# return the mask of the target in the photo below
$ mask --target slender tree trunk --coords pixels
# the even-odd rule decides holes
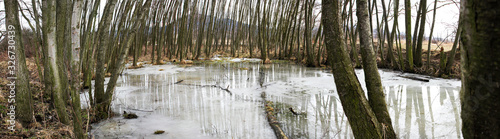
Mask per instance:
[[[117,0],[109,0],[106,4],[101,21],[99,25],[98,37],[99,39],[98,43],[99,43],[97,50],[96,63],[95,88],[95,96],[97,117],[96,118],[97,120],[104,119],[108,117],[108,107],[106,107],[106,95],[104,91],[104,83],[105,73],[104,69],[106,49],[108,45],[109,34],[109,30],[114,8]]]
[[[429,71],[430,67],[430,60],[431,52],[432,38],[434,29],[435,21],[436,17],[437,5],[438,0],[435,0],[434,6],[433,17],[430,33],[429,35],[428,46],[427,63],[427,67],[426,67]]]
[[[378,71],[375,52],[374,54],[371,40],[372,36],[369,25],[368,9],[367,4],[367,0],[357,0],[357,12],[360,42],[360,48],[362,56],[365,79],[370,107],[372,108],[375,115],[380,123],[381,131],[386,134],[382,134],[383,138],[388,138],[393,139],[397,138],[393,128],[390,116],[387,108],[387,104],[385,100],[385,95],[382,88],[381,79]]]
[[[74,0],[73,6],[73,10],[71,18],[71,40],[72,58],[71,65],[72,85],[71,96],[73,112],[73,128],[76,138],[81,139],[85,139],[84,134],[82,128],[82,124],[80,98],[81,77],[80,46],[80,38],[81,16],[83,0]]]
[[[385,27],[385,31],[384,31],[387,36],[388,49],[387,54],[386,60],[387,64],[390,64],[391,69],[393,66],[394,57],[393,50],[393,43],[396,26],[397,21],[397,9],[396,11],[394,17],[395,17],[392,31],[390,33],[389,27],[389,23],[387,17],[389,11],[386,12],[386,5],[384,0],[382,0],[382,5],[384,17]],[[395,8],[398,9],[399,2],[396,0]]]
[[[450,52],[448,57],[446,61],[445,68],[446,69],[442,70],[442,74],[447,74],[451,73],[452,66],[454,65],[455,58],[456,52],[458,45],[459,40],[460,42],[460,37],[462,32],[462,28],[460,24],[461,23],[459,23],[455,37],[453,47],[452,45],[452,50]]]
[[[66,103],[64,103],[63,96],[67,94],[65,94],[61,84],[62,81],[60,77],[60,71],[58,65],[58,60],[62,60],[57,56],[56,31],[56,0],[46,0],[46,7],[44,9],[43,13],[47,13],[43,17],[45,22],[44,27],[45,28],[44,33],[46,34],[46,38],[44,42],[47,50],[47,65],[49,69],[50,73],[48,73],[51,81],[52,95],[54,108],[55,106],[60,121],[65,124],[69,124],[69,120],[68,115],[66,111]]]
[[[405,0],[405,12],[406,36],[406,51],[408,63],[410,65],[408,65],[410,70],[413,70],[413,55],[412,46],[411,39],[412,41],[411,32],[411,11],[410,0]]]
[[[461,106],[462,107],[461,116],[463,124],[462,131],[464,138],[496,138],[500,137],[500,122],[498,117],[500,117],[500,93],[497,91],[500,90],[500,74],[498,71],[500,68],[498,55],[500,55],[500,41],[497,36],[500,36],[499,24],[495,24],[500,21],[500,1],[494,0],[461,0],[461,15],[463,26],[461,38],[461,58],[462,80],[462,86],[460,94]]]
[[[58,63],[59,72],[60,84],[63,92],[61,94],[65,104],[69,104],[69,95],[70,91],[66,88],[70,87],[68,86],[68,82],[65,82],[68,80],[67,73],[68,68],[66,68],[68,65],[68,59],[70,58],[66,58],[69,56],[67,49],[68,51],[70,49],[69,42],[71,40],[66,38],[67,34],[68,26],[68,13],[70,12],[66,12],[69,10],[67,4],[69,0],[57,0],[56,3],[56,39]],[[68,125],[70,124],[68,123],[64,123]]]
[[[306,60],[306,66],[313,67],[315,66],[314,60],[312,52],[313,52],[312,47],[313,47],[312,42],[311,31],[313,27],[311,27],[312,23],[312,14],[313,4],[311,4],[310,0],[306,0],[305,6],[306,5],[305,21],[305,25],[304,38],[306,42],[305,45],[305,51],[307,55]]]
[[[322,21],[324,25],[325,42],[329,57],[332,61],[331,62],[332,67],[335,78],[335,82],[340,99],[346,115],[351,126],[355,138],[382,138],[382,135],[380,131],[380,124],[370,107],[362,89],[357,79],[345,48],[344,36],[341,27],[341,22],[339,12],[340,7],[339,5],[339,1],[329,0],[322,0]]]
[[[33,113],[31,93],[29,82],[29,73],[26,64],[24,46],[22,42],[22,38],[20,22],[19,23],[18,1],[14,0],[4,0],[5,9],[5,13],[7,34],[8,44],[9,61],[9,65],[8,69],[14,72],[10,72],[9,77],[15,77],[17,78],[9,83],[15,83],[15,86],[11,86],[9,85],[11,89],[15,87],[15,92],[17,96],[13,103],[16,103],[16,116],[25,128],[33,121]],[[12,60],[14,63],[10,64]],[[11,102],[9,98],[9,103]]]
[[[202,49],[202,45],[204,33],[206,20],[208,12],[208,5],[209,7],[208,1],[205,1],[204,3],[204,7],[203,14],[201,16],[200,20],[202,23],[198,28],[198,36],[196,40],[197,46],[197,50],[196,55],[194,59],[197,60],[198,60],[201,54]],[[224,42],[225,40],[225,36],[223,40]],[[207,56],[206,58],[208,58]]]
[[[420,22],[419,33],[416,48],[414,62],[416,66],[421,67],[422,65],[422,48],[423,38],[425,30],[425,25],[427,9],[427,5],[426,4],[427,0],[421,0],[422,6],[423,4],[421,11],[421,20]]]

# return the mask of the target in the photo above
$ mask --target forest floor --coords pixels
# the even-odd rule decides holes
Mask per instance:
[[[21,138],[71,138],[73,135],[73,127],[60,123],[58,119],[55,110],[51,104],[50,96],[44,92],[44,86],[41,81],[38,71],[35,59],[34,57],[27,58],[27,66],[29,70],[30,80],[30,88],[32,93],[35,122],[24,129],[16,120],[15,131],[13,132],[8,129],[9,123],[8,124],[9,115],[7,115],[8,107],[10,107],[10,103],[8,103],[8,99],[9,93],[7,84],[10,82],[7,78],[8,68],[7,70],[8,64],[7,53],[0,53],[0,66],[5,68],[0,68],[0,120],[0,139]],[[449,78],[460,78],[460,51],[457,51],[454,64],[452,68],[452,73],[448,75],[441,75],[439,69],[441,55],[440,51],[433,50],[431,53],[431,60],[430,64],[431,66],[428,70],[425,65],[427,60],[427,51],[423,51],[423,60],[424,66],[417,68],[413,71],[404,71],[436,77]],[[143,55],[137,60],[140,62],[150,63],[151,57],[148,53],[148,55]],[[386,64],[382,63],[380,58],[378,58],[379,68],[393,69],[396,70],[399,68],[391,68]],[[230,57],[230,54],[221,52],[216,52],[212,55],[219,55],[222,57]],[[82,114],[84,124],[87,125],[87,109]],[[174,59],[163,58],[163,62],[172,62]],[[249,57],[248,52],[239,55],[238,57]],[[405,52],[403,49],[403,58],[407,57]],[[258,58],[258,53],[254,53],[254,58]],[[179,63],[181,62],[175,59],[174,63]],[[132,62],[132,57],[129,57],[129,62]],[[447,56],[449,52],[443,52]],[[273,60],[273,62],[279,62],[279,60]],[[395,50],[393,54],[398,54]],[[294,63],[302,63],[296,61]],[[88,126],[84,126],[85,130]],[[268,53],[273,54],[273,51]],[[358,57],[361,61],[361,56]],[[446,51],[449,48],[445,48]]]
[[[50,95],[46,94],[43,90],[44,86],[41,82],[34,57],[27,58],[27,66],[29,70],[29,77],[31,94],[33,99],[32,103],[34,112],[34,120],[36,121],[29,125],[28,124],[28,128],[23,128],[20,123],[16,119],[15,130],[16,131],[12,131],[7,128],[11,125],[7,120],[10,120],[10,115],[7,115],[8,109],[11,105],[8,101],[8,96],[10,95],[8,91],[8,85],[11,81],[7,79],[8,68],[7,70],[8,64],[7,53],[3,53],[0,56],[0,66],[5,68],[0,68],[0,86],[1,90],[0,95],[0,119],[3,119],[0,122],[0,139],[21,138],[70,138],[73,134],[72,130],[72,126],[64,125],[58,121],[55,110],[51,105]]]

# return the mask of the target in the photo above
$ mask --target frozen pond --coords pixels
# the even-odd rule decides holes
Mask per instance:
[[[220,63],[204,64],[182,67],[173,65],[147,66],[141,69],[125,70],[118,82],[112,106],[113,111],[120,114],[124,111],[135,113],[139,115],[139,119],[124,119],[120,116],[93,125],[92,134],[97,138],[271,138],[276,138],[267,121],[261,95],[264,91],[268,100],[273,101],[278,111],[278,120],[282,128],[289,138],[353,138],[350,128],[337,95],[332,74],[321,68],[308,68],[288,63],[263,65],[249,62],[232,61]],[[401,78],[402,73],[384,70],[380,70],[389,110],[396,134],[402,138],[461,138],[461,127],[459,99],[460,80],[430,79],[430,83]],[[357,75],[364,87],[363,70],[356,70]],[[289,107],[303,114],[294,115],[290,112]],[[157,130],[165,130],[164,134],[156,135],[152,134]],[[264,73],[265,78],[259,78],[259,70]],[[264,87],[260,87],[259,80],[264,80]],[[418,75],[403,74],[407,76],[420,76]],[[178,84],[174,83],[183,80]]]

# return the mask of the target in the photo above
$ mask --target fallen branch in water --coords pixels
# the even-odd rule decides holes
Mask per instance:
[[[295,112],[291,106],[289,109],[294,115],[299,115],[299,113]]]
[[[126,109],[135,111],[148,112],[153,112],[153,110],[144,110],[138,109],[128,108],[124,108]]]
[[[180,80],[176,82],[173,84],[178,84],[184,81],[185,80]]]
[[[276,112],[273,107],[273,103],[271,101],[267,101],[266,98],[266,93],[264,92],[262,92],[261,96],[263,100],[265,106],[266,114],[267,119],[269,124],[273,130],[275,134],[278,139],[288,139],[284,132],[281,128],[276,118]],[[259,74],[259,83],[261,88],[266,87],[271,84],[265,85],[264,86],[265,78],[265,74],[262,69],[260,69]]]
[[[397,75],[400,77],[409,79],[414,80],[426,82],[429,82],[429,79],[416,77],[410,76]]]
[[[276,112],[273,107],[273,102],[269,101],[266,101],[265,92],[263,92],[261,96],[263,98],[265,106],[266,114],[267,119],[269,124],[273,130],[275,134],[278,139],[288,139],[288,138],[284,132],[281,128],[278,121],[277,120],[276,116]]]
[[[218,85],[204,85],[188,84],[182,84],[180,83],[184,80],[181,80],[173,84],[182,85],[192,86],[205,87],[211,87],[218,88],[224,91],[225,91],[231,95],[233,95],[233,93],[229,90],[229,86],[226,88],[224,88]]]

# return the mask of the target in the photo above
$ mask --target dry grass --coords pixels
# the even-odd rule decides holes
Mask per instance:
[[[445,52],[451,51],[453,46],[453,45],[452,41],[451,43],[441,43],[443,44],[439,43],[432,43],[431,46],[431,51],[440,51],[440,48],[443,47]],[[424,41],[422,44],[422,47],[423,51],[427,51],[428,49],[428,41]],[[407,41],[403,40],[401,42],[401,47],[404,49],[406,49],[406,42]],[[395,43],[394,46],[395,48]]]

